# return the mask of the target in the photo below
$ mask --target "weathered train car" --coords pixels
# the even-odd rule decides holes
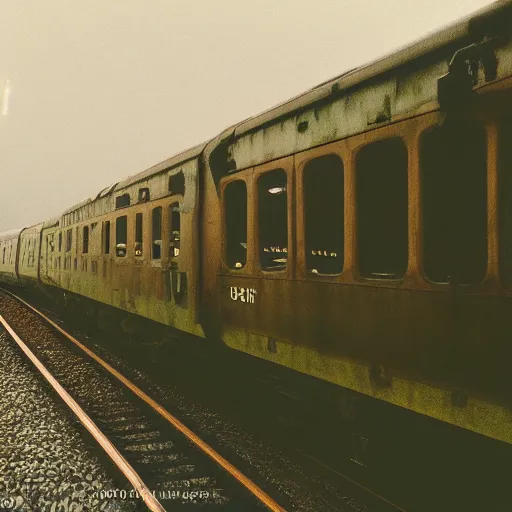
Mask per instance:
[[[507,443],[512,443],[511,377],[508,368],[511,355],[509,320],[512,309],[510,203],[512,95],[511,3],[507,1],[378,62],[340,76],[284,104],[227,130],[206,147],[203,247],[203,307],[206,335],[221,338],[228,346],[358,392]]]
[[[21,285],[30,288],[38,285],[39,281],[39,274],[40,264],[39,266],[41,243],[41,233],[43,226],[43,222],[26,228],[21,231],[19,238],[18,264],[17,269],[18,277]]]
[[[70,292],[77,297],[85,297],[198,336],[204,336],[198,320],[198,208],[199,200],[198,181],[199,161],[204,145],[199,145],[123,181],[106,188],[94,199],[87,200],[67,210],[58,221],[47,221],[42,230],[41,281],[49,290]]]
[[[0,282],[2,282],[13,285],[19,284],[17,274],[16,267],[17,257],[18,241],[21,230],[11,230],[11,231],[0,233]]]

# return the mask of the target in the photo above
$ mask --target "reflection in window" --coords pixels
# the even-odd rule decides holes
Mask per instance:
[[[157,207],[152,210],[152,259],[161,259],[162,239],[162,207]]]
[[[431,281],[446,283],[477,283],[484,278],[487,265],[487,188],[486,135],[482,124],[467,122],[461,123],[447,123],[443,126],[427,132],[421,138],[420,156],[421,174],[421,197],[423,225],[423,269],[426,277]]]
[[[135,241],[134,246],[135,252],[135,256],[143,256],[143,213],[137,213],[135,221]]]
[[[259,235],[260,261],[261,268],[267,270],[281,270],[286,268],[287,256],[288,235],[287,212],[287,184],[286,173],[282,168],[265,173],[258,178],[258,213]]]
[[[402,277],[406,272],[408,257],[408,205],[407,150],[401,139],[395,138],[373,143],[363,148],[356,156],[356,217],[359,271],[361,276],[382,279],[394,279]]]
[[[240,179],[227,184],[224,193],[226,237],[226,262],[230,269],[241,268],[246,265],[247,257],[247,192],[246,183]]]
[[[178,256],[180,251],[180,234],[181,230],[180,221],[180,212],[178,203],[174,203],[169,206],[169,232],[170,236],[169,241],[169,256],[172,258]]]
[[[340,158],[335,155],[325,155],[308,162],[304,170],[304,199],[306,265],[309,272],[320,274],[336,274],[341,273],[343,266],[344,228],[344,197],[343,164]]]
[[[125,257],[127,252],[127,216],[123,216],[116,219],[116,257]]]

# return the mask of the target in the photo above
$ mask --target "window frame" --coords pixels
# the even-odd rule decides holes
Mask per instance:
[[[252,248],[254,261],[253,274],[268,279],[275,279],[292,278],[295,266],[295,240],[294,227],[295,223],[293,207],[295,191],[294,160],[294,156],[289,156],[269,162],[253,168],[252,179],[252,187],[248,194],[253,198],[252,203],[248,209],[252,214],[252,230],[253,228]],[[261,268],[260,259],[260,248],[258,218],[259,214],[258,209],[259,204],[258,189],[258,180],[260,176],[274,170],[283,169],[287,179],[287,220],[288,226],[287,255],[287,261],[286,268],[281,270],[268,270]],[[237,173],[232,176],[235,177],[240,173]]]
[[[249,239],[253,240],[252,236],[251,223],[253,222],[252,207],[252,168],[233,175],[222,181],[221,186],[221,207],[222,229],[222,236],[221,259],[223,268],[228,272],[238,275],[246,273],[247,269],[249,265],[253,266],[254,255],[253,251],[254,247],[254,242],[249,243]],[[227,214],[225,196],[226,189],[232,182],[241,181],[245,184],[246,189],[247,211],[246,225],[247,233],[247,238],[246,261],[242,268],[233,268],[229,266],[227,259]]]

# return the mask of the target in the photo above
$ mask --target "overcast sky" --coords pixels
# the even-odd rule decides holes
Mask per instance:
[[[307,1],[289,0],[180,0],[13,0],[2,2],[0,13],[0,103],[8,80],[10,84],[8,111],[3,104],[0,114],[0,231],[30,225],[55,215],[83,199],[96,195],[102,188],[207,139],[236,122],[256,114],[342,72],[386,54],[492,2],[485,0],[311,0]]]

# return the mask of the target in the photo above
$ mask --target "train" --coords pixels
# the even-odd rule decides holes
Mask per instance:
[[[498,2],[453,25],[376,62],[351,70],[263,113],[240,122],[207,141],[109,187],[56,217],[23,229],[0,234],[0,282],[83,298],[230,348],[408,411],[479,435],[508,447],[512,442],[512,403],[510,398],[512,345],[509,322],[512,306],[512,2]]]

